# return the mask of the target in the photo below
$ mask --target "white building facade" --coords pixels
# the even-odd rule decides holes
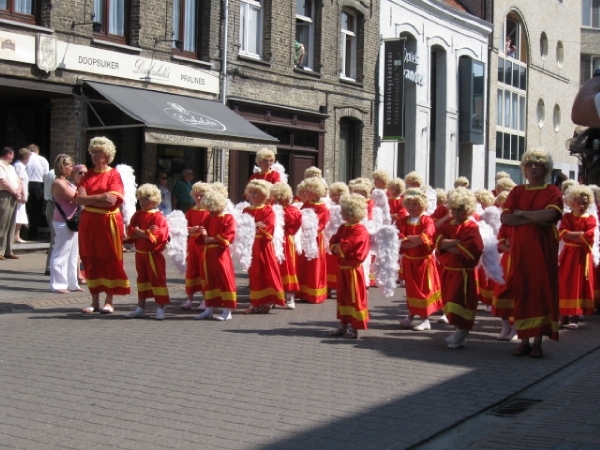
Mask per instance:
[[[492,24],[439,0],[381,0],[381,41],[379,82],[380,90],[379,126],[378,130],[381,141],[377,153],[377,168],[386,170],[392,176],[402,177],[410,171],[417,171],[430,186],[450,189],[458,175],[470,178],[472,189],[484,188],[494,169],[486,152],[488,76],[488,38],[492,30]],[[405,46],[401,61],[394,61],[391,65],[401,66],[404,80],[403,96],[403,115],[400,107],[390,108],[389,78],[392,71],[388,62],[386,74],[386,58],[391,59],[391,51],[386,52],[386,42],[402,39]],[[390,132],[390,125],[396,119],[398,132]],[[391,117],[400,113],[402,118]]]

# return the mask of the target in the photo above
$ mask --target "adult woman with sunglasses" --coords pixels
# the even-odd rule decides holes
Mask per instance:
[[[161,194],[161,202],[158,206],[159,211],[165,216],[172,212],[172,207],[171,194],[167,186],[168,180],[168,176],[166,172],[158,172],[156,180],[156,186],[158,187]]]

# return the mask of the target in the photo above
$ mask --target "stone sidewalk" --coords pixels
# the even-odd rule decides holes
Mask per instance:
[[[544,397],[542,403],[517,417],[495,419],[492,428],[474,427],[465,445],[481,448],[531,448],[551,430],[552,442],[544,441],[544,448],[593,448],[597,433],[597,389],[600,367],[588,363],[597,356],[600,343],[600,317],[590,317],[579,331],[561,332],[561,343],[544,342],[545,357],[540,360],[510,356],[515,344],[495,341],[500,322],[481,310],[466,349],[448,350],[443,340],[452,331],[449,326],[435,323],[430,333],[399,329],[398,322],[404,310],[404,292],[400,288],[393,299],[385,299],[375,290],[370,291],[371,328],[354,341],[327,337],[325,331],[335,325],[335,301],[329,300],[319,306],[300,303],[295,311],[277,309],[267,316],[245,316],[237,312],[229,322],[193,321],[194,311],[181,311],[178,307],[184,296],[179,273],[168,271],[173,302],[163,323],[152,319],[152,302],[147,319],[127,320],[121,316],[136,304],[135,294],[118,299],[115,315],[83,315],[78,310],[89,303],[89,295],[48,293],[48,277],[43,276],[44,253],[26,253],[18,260],[0,262],[0,325],[0,448],[28,449],[314,449],[378,449],[435,448],[460,449],[446,436],[512,399],[562,375],[561,390]],[[134,280],[133,253],[125,256],[127,272]],[[238,280],[241,293],[247,292],[245,275],[240,272]],[[555,424],[562,419],[570,421],[569,434]],[[522,435],[523,446],[516,445]]]

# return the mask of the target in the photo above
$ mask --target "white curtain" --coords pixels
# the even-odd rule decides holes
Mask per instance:
[[[34,8],[33,0],[15,0],[15,12],[23,14],[27,14],[32,15],[34,14],[33,8]],[[8,9],[7,1],[1,1],[0,5],[7,5],[5,6],[1,6],[1,9]]]
[[[95,22],[99,22],[103,24],[105,23],[104,10],[104,4],[105,0],[94,0],[94,11],[93,11],[95,15],[94,20]]]
[[[125,32],[125,0],[110,0],[109,7],[108,33],[113,35],[124,36]]]
[[[197,21],[197,15],[196,0],[185,0],[184,33],[183,39],[185,51],[196,52],[196,43]]]

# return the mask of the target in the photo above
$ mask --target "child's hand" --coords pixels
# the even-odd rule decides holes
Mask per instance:
[[[207,232],[205,228],[203,227],[199,227],[199,233],[200,235],[207,236]],[[205,241],[206,243],[206,240]]]
[[[199,226],[196,226],[192,227],[188,227],[188,233],[190,234],[194,234],[198,232],[200,228]]]
[[[151,225],[148,229],[150,232],[154,234],[158,229],[158,226],[156,225]]]
[[[261,229],[266,227],[266,224],[262,221],[256,223],[256,227],[261,228]]]

